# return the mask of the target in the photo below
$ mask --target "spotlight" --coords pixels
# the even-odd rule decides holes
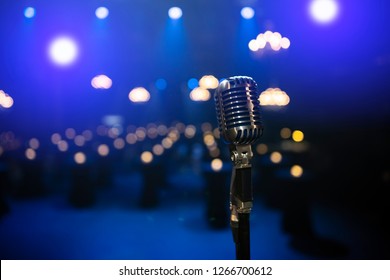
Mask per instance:
[[[335,19],[338,13],[339,8],[337,2],[333,0],[316,0],[312,1],[309,7],[309,11],[311,15],[317,22],[322,23],[324,24],[329,23]]]
[[[169,9],[168,14],[170,18],[176,20],[182,17],[182,13],[183,15],[181,8],[177,7],[173,7]]]
[[[49,54],[52,60],[57,64],[61,66],[66,66],[71,64],[76,58],[78,54],[77,45],[71,38],[63,36],[57,38],[53,40],[49,47]]]
[[[253,8],[249,7],[245,7],[241,9],[241,16],[245,19],[252,19],[254,16],[255,12]]]
[[[100,7],[96,9],[95,13],[96,17],[100,19],[104,19],[108,17],[109,13],[109,10],[105,7]]]
[[[24,16],[27,18],[32,18],[34,17],[36,12],[35,9],[36,8],[31,7],[27,7],[24,11]]]

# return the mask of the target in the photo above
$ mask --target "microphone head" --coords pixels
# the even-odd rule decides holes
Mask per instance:
[[[226,79],[221,82],[215,91],[214,98],[216,106],[217,118],[219,126],[219,130],[226,143],[237,145],[252,144],[257,141],[262,134],[263,130],[263,126],[260,111],[259,94],[257,84],[251,77],[243,76],[234,76]]]

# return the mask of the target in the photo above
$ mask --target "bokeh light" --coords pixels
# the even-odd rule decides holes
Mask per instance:
[[[63,36],[55,38],[50,44],[49,47],[49,55],[53,62],[61,66],[66,66],[71,64],[74,62],[78,55],[78,49],[77,45],[74,40],[69,37]]]
[[[2,90],[0,90],[0,109],[2,108],[7,109],[11,108],[13,106],[14,102],[13,98],[6,93]]]
[[[36,12],[35,8],[31,7],[26,7],[28,8],[25,8],[24,12],[24,16],[27,18],[33,18],[35,16]]]
[[[303,141],[304,137],[304,133],[302,131],[298,130],[294,130],[292,134],[292,138],[295,142],[299,142]]]
[[[176,20],[181,18],[183,14],[182,9],[178,7],[173,7],[168,10],[168,14],[171,19]]]
[[[281,162],[282,160],[282,154],[280,152],[274,151],[276,152],[272,152],[270,155],[270,158],[271,162],[277,164]]]
[[[193,101],[207,101],[210,99],[211,95],[208,89],[203,88],[199,87],[195,87],[190,93],[190,99]]]
[[[74,160],[77,164],[81,164],[80,165],[85,163],[87,158],[86,159],[86,155],[82,152],[78,152],[74,154]]]
[[[141,159],[142,163],[148,164],[152,162],[153,160],[153,155],[152,153],[148,151],[144,151],[141,155]]]
[[[130,101],[134,102],[135,103],[143,103],[149,101],[150,97],[150,94],[145,88],[141,87],[137,87],[133,89],[132,89],[129,94],[128,96]]]
[[[261,107],[262,106],[285,106],[289,104],[290,100],[290,99],[286,92],[281,90],[280,88],[268,88],[260,94],[259,99]]]
[[[211,161],[211,166],[212,170],[217,172],[221,170],[222,170],[223,166],[223,163],[221,159],[217,158],[216,158]]]
[[[100,19],[104,19],[108,17],[109,14],[109,10],[105,7],[98,7],[95,12],[96,17]]]
[[[312,18],[319,23],[324,24],[326,24],[331,22],[336,19],[337,16],[339,12],[339,6],[337,2],[333,0],[315,0],[310,3],[309,7],[309,11]]]
[[[303,174],[303,168],[299,165],[293,165],[290,169],[290,174],[294,177],[301,177]]]
[[[250,7],[245,7],[241,9],[241,14],[242,18],[246,19],[250,19],[254,17],[255,13],[254,9]]]
[[[93,88],[100,89],[107,89],[111,88],[112,84],[112,80],[107,76],[102,74],[103,75],[98,75],[94,77],[91,81],[91,84]]]

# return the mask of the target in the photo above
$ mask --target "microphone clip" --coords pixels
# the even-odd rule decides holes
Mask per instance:
[[[252,153],[251,145],[234,145],[232,144],[229,146],[231,159],[234,165],[234,168],[238,169],[245,168],[250,168],[251,166],[251,160],[253,156],[253,151]]]

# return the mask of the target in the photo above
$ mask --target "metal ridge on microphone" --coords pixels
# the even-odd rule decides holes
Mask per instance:
[[[215,91],[214,98],[216,106],[217,117],[220,132],[226,142],[234,145],[253,144],[262,135],[263,127],[260,111],[259,95],[257,83],[250,77],[246,76],[234,76],[226,79],[221,82]]]

